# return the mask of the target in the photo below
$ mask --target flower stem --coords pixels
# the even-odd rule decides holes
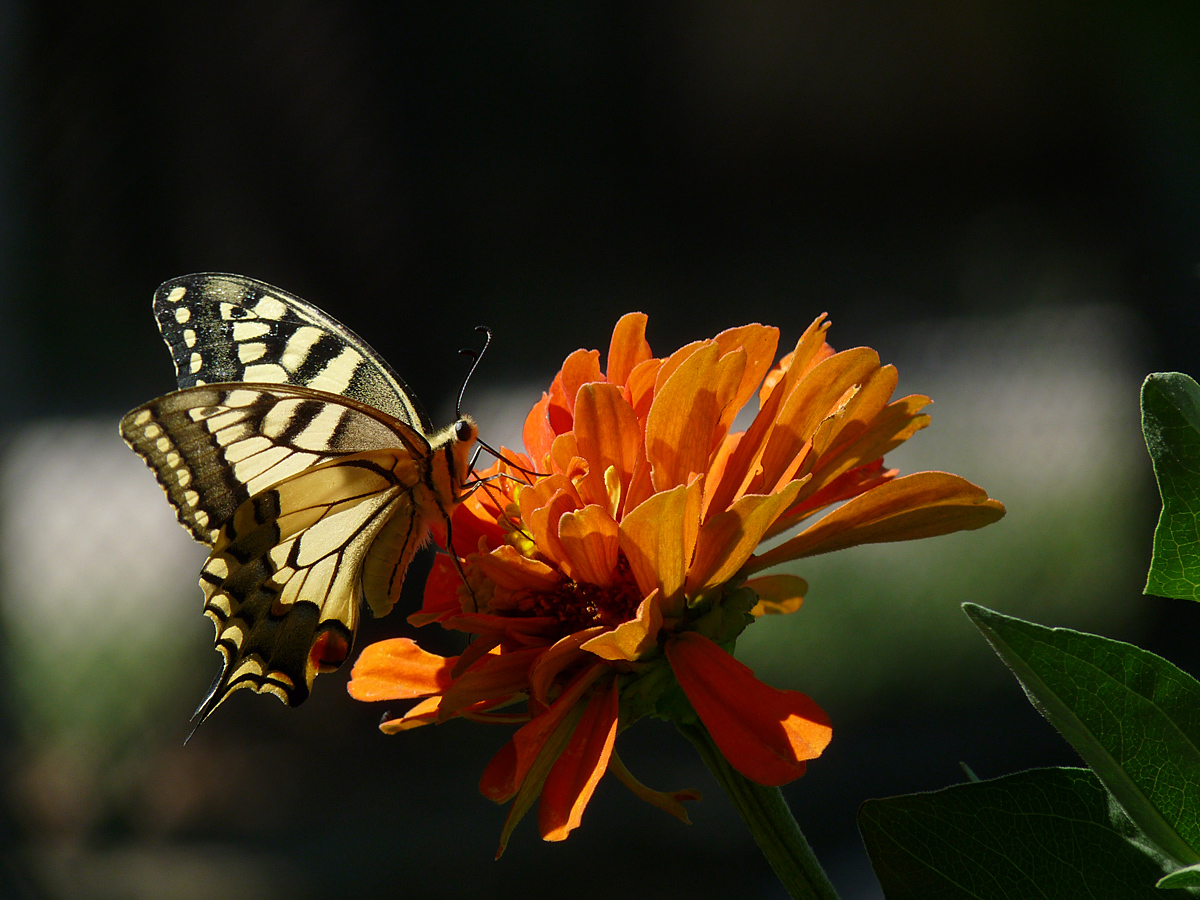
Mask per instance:
[[[738,810],[752,835],[791,897],[797,900],[838,900],[838,896],[799,827],[778,787],[766,787],[750,780],[732,768],[701,723],[684,724],[676,722],[677,729],[692,742],[709,768]]]

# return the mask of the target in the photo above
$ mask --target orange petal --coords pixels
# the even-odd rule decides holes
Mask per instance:
[[[545,713],[536,717],[519,729],[486,768],[480,783],[480,791],[488,798],[498,803],[506,802],[516,794],[546,740],[554,731],[591,685],[606,672],[612,672],[606,664],[598,662],[576,676]]]
[[[552,496],[545,506],[533,511],[528,517],[524,517],[528,533],[532,536],[540,554],[563,571],[568,578],[575,578],[568,554],[559,537],[559,522],[564,514],[575,511],[578,507],[575,492],[559,491]]]
[[[749,490],[755,493],[767,493],[774,489],[790,466],[794,472],[797,457],[813,435],[819,423],[829,415],[850,389],[861,383],[879,367],[878,355],[873,349],[863,347],[838,353],[816,366],[792,391],[783,404],[761,460],[762,476],[751,483]]]
[[[698,478],[690,487],[680,486],[665,492],[653,494],[636,508],[626,514],[620,524],[620,544],[643,596],[647,596],[657,588],[663,601],[665,615],[676,615],[680,611],[676,608],[693,555],[699,528],[699,508],[702,497],[702,478]]]
[[[550,455],[553,465],[553,469],[569,477],[572,460],[579,457],[577,443],[573,431],[568,431],[558,435],[553,442]]]
[[[443,721],[462,709],[477,702],[507,696],[528,690],[530,670],[537,658],[546,651],[544,647],[532,647],[494,655],[487,655],[463,674],[445,691],[439,709],[439,719]]]
[[[813,481],[801,492],[800,499],[804,500],[844,473],[866,463],[872,462],[894,449],[930,422],[930,416],[919,412],[932,401],[921,395],[912,395],[888,404],[859,435],[844,443],[840,438],[835,446],[813,465]]]
[[[618,521],[622,521],[626,513],[631,511],[644,502],[653,494],[654,490],[651,478],[651,467],[643,454],[639,459],[630,482],[629,488],[621,499],[621,506]]]
[[[685,593],[692,598],[731,579],[753,553],[764,534],[779,516],[792,504],[803,482],[793,481],[774,495],[747,495],[738,499],[729,510],[714,516],[700,528],[694,559],[687,574]]]
[[[446,658],[423,650],[409,638],[396,638],[371,644],[364,649],[352,668],[351,679],[347,687],[352,697],[364,701],[414,699],[440,693],[451,685],[451,673],[458,657]]]
[[[607,766],[614,746],[618,722],[619,691],[615,677],[607,691],[592,696],[566,747],[552,767],[542,789],[539,804],[539,829],[545,841],[561,841],[580,824],[583,812]]]
[[[634,619],[618,625],[615,629],[598,634],[582,645],[582,649],[610,661],[622,660],[634,661],[657,647],[657,637],[662,624],[662,616],[657,588],[640,603]]]
[[[480,554],[476,559],[476,564],[482,574],[493,581],[497,586],[511,590],[517,590],[526,588],[534,590],[552,590],[562,582],[562,575],[552,567],[542,562],[523,556],[513,547],[506,544],[487,554]]]
[[[898,378],[895,366],[888,365],[873,370],[851,394],[843,405],[836,408],[834,413],[819,424],[812,438],[813,449],[806,463],[797,474],[804,474],[822,465],[824,455],[837,453],[839,448],[851,443],[868,429],[875,419],[886,406],[895,388]]]
[[[899,473],[898,469],[884,469],[881,457],[868,464],[849,470],[806,499],[802,499],[811,483],[806,483],[801,490],[798,500],[766,533],[767,538],[783,533],[808,516],[825,507],[854,497],[894,479]]]
[[[778,345],[779,329],[755,323],[726,330],[714,337],[722,357],[739,348],[745,351],[747,359],[741,380],[728,407],[722,418],[726,430],[735,416],[747,402],[772,365]]]
[[[410,624],[419,627],[461,612],[462,604],[457,591],[462,585],[462,580],[450,556],[445,554],[437,554],[425,584],[423,604],[419,612],[411,614],[408,618]]]
[[[758,577],[745,582],[745,586],[754,592],[760,598],[750,613],[756,617],[766,614],[786,614],[794,612],[800,608],[808,588],[807,582],[803,579],[793,575],[781,573]]]
[[[561,492],[576,497],[576,489],[569,478],[562,474],[555,474],[538,479],[534,485],[522,487],[517,497],[521,520],[526,523],[539,508],[546,506],[554,495]],[[580,502],[575,505],[580,508],[586,504]]]
[[[678,349],[662,362],[661,366],[657,373],[655,385],[655,395],[661,389],[667,379],[693,354],[703,347],[715,343],[709,340],[699,340],[688,344]]]
[[[722,359],[715,343],[708,342],[686,359],[664,383],[661,379],[646,421],[646,456],[651,465],[652,481],[656,491],[663,491],[689,482],[693,475],[706,472],[712,452],[725,434],[720,427],[723,414],[732,401],[746,364],[746,352],[738,349]]]
[[[609,770],[637,797],[659,808],[688,825],[692,824],[682,804],[683,801],[701,800],[701,794],[696,788],[670,792],[661,792],[650,789],[632,775],[614,749],[609,761]]]
[[[555,434],[549,422],[548,413],[550,399],[547,393],[543,393],[542,398],[531,410],[525,421],[523,429],[523,442],[528,453],[539,468],[544,465],[546,457],[549,453]]]
[[[606,379],[611,384],[625,386],[630,373],[637,364],[651,358],[651,349],[645,338],[645,330],[648,317],[643,313],[629,313],[621,317],[614,329],[607,356],[607,366]]]
[[[618,562],[619,540],[619,528],[617,523],[602,506],[590,505],[580,510],[562,514],[558,524],[558,535],[561,547],[565,554],[574,580],[605,587],[610,584]]]
[[[615,467],[623,490],[627,488],[642,449],[642,430],[633,409],[626,400],[621,388],[613,384],[595,383],[582,386],[577,395],[574,430],[578,453],[587,461],[590,472],[603,475],[609,467]]]
[[[727,461],[722,466],[719,485],[709,485],[711,495],[705,499],[705,518],[728,509],[735,499],[743,495],[748,487],[757,477],[761,458],[771,437],[779,411],[787,394],[787,390],[781,389],[771,393],[767,396],[750,426],[738,441]]]
[[[658,375],[664,361],[660,359],[653,358],[644,361],[635,366],[629,376],[626,387],[628,401],[640,421],[644,421],[653,399]]]
[[[998,501],[989,499],[984,490],[958,476],[942,472],[921,472],[895,479],[851,500],[822,518],[795,537],[755,558],[745,568],[750,573],[785,561],[867,543],[908,540],[979,528],[996,521],[1005,514],[1004,506]]]
[[[599,365],[599,351],[580,349],[570,354],[564,362],[561,372],[563,390],[567,405],[573,416],[577,391],[582,384],[603,380]]]
[[[581,646],[595,636],[604,632],[604,626],[595,626],[563,637],[541,655],[535,663],[529,674],[530,696],[545,707],[549,705],[549,690],[558,674],[577,660],[587,655]]]
[[[822,313],[809,326],[798,341],[795,349],[780,361],[780,365],[770,371],[764,380],[763,386],[760,392],[760,403],[765,404],[767,398],[779,383],[783,381],[782,400],[813,366],[833,354],[825,340],[825,336],[831,324],[826,318],[827,314]]]
[[[379,728],[385,734],[393,734],[412,729],[437,722],[437,708],[442,698],[435,696],[420,701],[401,716],[386,719],[380,723]]]
[[[786,784],[804,773],[806,760],[818,757],[831,740],[832,732],[827,714],[813,701],[801,692],[771,688],[756,679],[751,671],[710,640],[694,632],[683,632],[667,644],[666,653],[676,678],[721,752],[733,767],[752,780],[771,787]]]

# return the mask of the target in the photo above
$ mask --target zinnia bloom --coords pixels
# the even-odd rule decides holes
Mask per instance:
[[[769,688],[731,655],[735,639],[757,615],[789,613],[800,607],[807,585],[793,574],[757,575],[781,563],[859,544],[910,539],[981,527],[1002,517],[1005,508],[978,487],[950,473],[926,472],[904,476],[884,467],[883,456],[928,423],[923,395],[891,400],[898,374],[867,347],[835,353],[824,340],[829,323],[821,315],[776,364],[778,329],[752,323],[688,345],[665,358],[654,357],[645,338],[646,315],[628,314],[615,329],[603,370],[598,350],[572,352],[523,426],[527,455],[511,453],[479,476],[486,479],[452,514],[453,547],[466,581],[449,555],[438,556],[413,625],[435,624],[474,636],[461,656],[443,659],[403,637],[367,646],[354,667],[349,690],[359,700],[420,700],[412,709],[380,726],[389,733],[455,718],[521,726],[486,768],[479,787],[487,798],[512,804],[499,847],[539,796],[539,828],[545,840],[561,840],[576,827],[601,775],[609,770],[640,797],[687,821],[681,801],[699,796],[693,791],[657,792],[639,783],[613,749],[617,733],[645,714],[703,726],[731,765],[749,779],[773,787],[798,778],[831,740],[830,720],[815,702],[801,692]],[[745,432],[730,432],[736,415],[757,393],[759,410]],[[783,535],[838,502],[843,504],[772,548],[758,552],[761,542]]]

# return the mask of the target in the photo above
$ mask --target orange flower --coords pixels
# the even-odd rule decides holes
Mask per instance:
[[[380,726],[389,733],[456,717],[521,726],[484,772],[480,786],[486,797],[513,804],[501,836],[501,853],[515,824],[540,796],[539,827],[545,840],[561,840],[576,827],[600,777],[609,770],[640,797],[687,821],[681,801],[698,797],[694,791],[656,792],[634,779],[613,749],[617,732],[646,714],[704,726],[734,769],[763,785],[781,785],[798,777],[832,738],[828,716],[805,694],[765,686],[729,654],[736,638],[757,615],[797,610],[808,586],[793,574],[750,576],[783,562],[864,543],[910,539],[981,527],[1003,516],[1004,506],[958,476],[933,471],[898,477],[882,457],[928,423],[923,395],[891,401],[898,374],[867,347],[835,353],[824,340],[829,325],[821,315],[776,365],[778,330],[755,324],[734,328],[656,359],[645,339],[646,315],[630,313],[617,322],[603,372],[598,351],[573,352],[524,423],[525,456],[506,452],[452,516],[453,544],[467,583],[448,556],[437,557],[415,625],[434,623],[475,636],[461,657],[445,658],[425,652],[407,638],[367,646],[353,669],[350,693],[359,700],[419,700],[415,707]],[[786,533],[836,502],[843,504],[781,543],[755,555],[762,541]],[[759,409],[745,432],[730,432],[735,417],[757,392]]]

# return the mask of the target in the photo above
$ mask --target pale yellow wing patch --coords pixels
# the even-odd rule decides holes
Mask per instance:
[[[291,706],[304,701],[318,672],[336,669],[350,651],[363,597],[361,575],[371,545],[399,519],[411,531],[415,491],[422,468],[405,452],[380,450],[330,461],[295,475],[245,501],[221,529],[201,576],[206,613],[216,626],[216,644],[224,659],[223,672],[197,713],[203,719],[233,691],[244,688],[275,695]]]

